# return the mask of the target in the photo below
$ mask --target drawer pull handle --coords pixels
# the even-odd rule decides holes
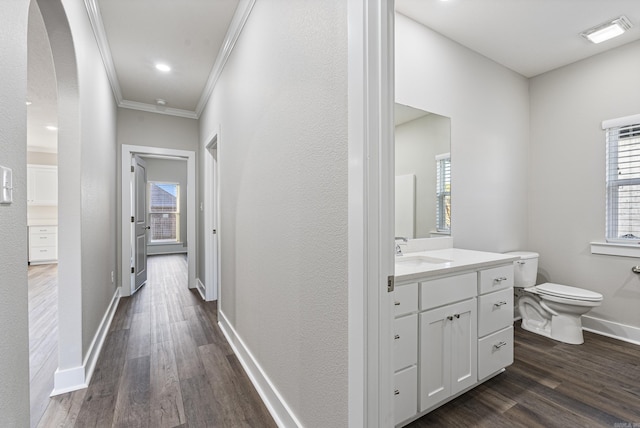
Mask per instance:
[[[396,340],[400,339],[400,335],[396,334],[394,337],[395,341]]]
[[[518,261],[515,263],[522,265],[526,264],[526,262],[521,260],[519,261]]]
[[[397,389],[394,390],[394,395],[399,395],[400,393],[401,392]]]
[[[507,278],[503,276],[504,277],[495,278],[494,280],[495,282],[499,282],[506,281],[507,279]]]
[[[498,344],[494,344],[494,348],[496,349],[500,349],[502,347],[507,345],[507,343],[503,341],[499,342]]]
[[[395,306],[400,306],[401,303],[397,301],[395,302],[394,303]]]
[[[499,307],[507,304],[507,302],[505,301],[499,301],[501,302],[494,303],[495,308],[496,307]]]
[[[449,320],[449,321],[453,320],[453,316],[447,316],[447,320]]]

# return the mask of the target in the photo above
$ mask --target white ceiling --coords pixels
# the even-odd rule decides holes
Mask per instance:
[[[253,4],[252,0],[92,0],[85,1],[118,106],[194,118],[198,117],[233,45]],[[640,0],[396,0],[396,10],[453,40],[527,77],[531,77],[635,40],[640,39]],[[54,70],[45,30],[36,2],[32,0],[29,30],[29,100],[33,103],[28,109],[28,145],[31,150],[56,151],[56,134],[43,127],[57,122]],[[629,18],[634,27],[622,36],[599,45],[591,44],[579,36],[580,32],[623,14]],[[155,61],[163,61],[174,67],[171,73],[163,74],[153,67]],[[164,108],[154,104],[157,97],[166,100],[167,104]]]
[[[574,62],[633,41],[640,39],[640,0],[416,0],[396,0],[396,10],[404,15],[526,77],[531,77]],[[579,35],[583,31],[621,15],[626,15],[634,26],[625,34],[615,39],[596,45],[587,41]]]

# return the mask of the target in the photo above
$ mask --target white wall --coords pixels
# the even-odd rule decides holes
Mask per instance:
[[[529,129],[528,79],[440,35],[400,14],[396,14],[396,41],[395,45],[396,65],[396,102],[446,116],[451,117],[452,193],[452,234],[455,247],[501,252],[525,248],[527,241],[527,185]]]
[[[27,295],[27,277],[25,264],[26,250],[26,113],[25,101],[27,94],[27,21],[29,2],[24,1],[3,2],[0,18],[0,75],[3,79],[0,89],[0,165],[13,169],[14,203],[10,205],[0,205],[0,222],[2,233],[2,244],[0,248],[0,259],[3,272],[0,276],[0,359],[0,370],[2,377],[0,384],[0,420],[4,426],[19,427],[29,426],[29,373]]]
[[[257,1],[201,119],[201,166],[205,155],[205,140],[220,126],[219,153],[221,200],[220,240],[222,247],[222,281],[220,311],[229,321],[304,427],[335,427],[347,425],[347,46],[346,2],[338,0],[272,0],[268,2]]]
[[[178,226],[180,243],[168,244],[147,244],[147,254],[163,254],[175,252],[187,252],[186,244],[187,240],[187,194],[188,190],[187,183],[187,160],[169,159],[145,158],[146,164],[147,180],[152,181],[174,183],[179,184],[179,222]]]
[[[543,279],[597,291],[605,296],[601,307],[593,309],[588,315],[640,328],[640,277],[629,270],[638,263],[638,259],[590,254],[589,241],[604,241],[605,227],[605,135],[600,125],[603,120],[640,113],[640,86],[637,79],[640,74],[640,42],[635,42],[533,78],[530,83],[531,102],[530,197],[530,249],[540,253],[540,273]]]
[[[450,122],[448,118],[434,114],[432,114],[395,126],[395,175],[414,174],[416,186],[415,191],[415,237],[422,238],[427,238],[436,228],[436,155],[450,152]]]

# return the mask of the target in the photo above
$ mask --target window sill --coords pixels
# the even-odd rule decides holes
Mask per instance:
[[[591,242],[591,253],[594,254],[640,258],[640,245],[634,245],[618,243],[600,242]]]

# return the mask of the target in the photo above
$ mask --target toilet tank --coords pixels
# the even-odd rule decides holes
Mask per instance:
[[[514,262],[514,287],[524,288],[525,287],[530,287],[536,285],[538,262],[539,254],[534,252],[518,251],[516,252],[510,252],[505,254],[521,257],[519,258],[521,259]]]

